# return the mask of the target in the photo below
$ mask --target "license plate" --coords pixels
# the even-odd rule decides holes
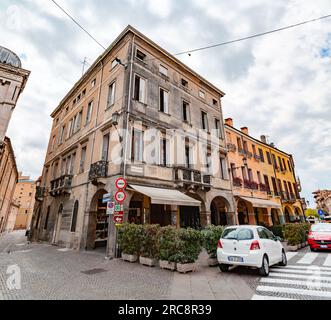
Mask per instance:
[[[320,245],[320,248],[328,248],[328,246],[326,245]]]
[[[234,262],[243,262],[243,258],[241,257],[233,256],[229,256],[228,259],[229,261]]]

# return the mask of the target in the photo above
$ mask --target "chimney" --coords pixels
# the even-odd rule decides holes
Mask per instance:
[[[244,134],[248,135],[248,127],[242,127],[241,130]]]
[[[263,143],[267,143],[266,140],[266,136],[265,135],[261,135],[260,138]]]
[[[228,118],[226,119],[225,120],[225,124],[229,126],[233,127],[233,119],[232,118]]]

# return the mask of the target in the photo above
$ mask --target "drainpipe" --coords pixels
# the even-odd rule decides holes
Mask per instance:
[[[98,101],[97,105],[97,109],[94,128],[98,127],[97,126],[97,122],[100,105],[101,88],[102,86],[103,74],[104,66],[102,61],[100,61],[101,65],[101,72],[99,88],[97,100]],[[86,209],[88,206],[88,190],[90,183],[89,179],[86,184],[85,195],[85,209],[83,223],[83,227],[84,233],[85,235],[85,229],[84,231],[85,225],[85,221]],[[96,130],[94,130],[92,140],[90,156],[90,166],[92,165],[95,141]],[[84,246],[86,251],[87,249],[87,239],[88,231],[88,227],[87,225],[86,236],[84,240],[85,245]]]

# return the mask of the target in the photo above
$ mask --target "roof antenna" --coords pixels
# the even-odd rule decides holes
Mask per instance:
[[[82,74],[83,76],[86,64],[89,64],[87,63],[87,59],[88,58],[84,57],[84,61],[80,62],[82,63]]]

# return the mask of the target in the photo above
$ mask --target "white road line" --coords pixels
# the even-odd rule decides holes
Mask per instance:
[[[317,258],[318,254],[319,253],[313,253],[309,252],[311,253],[307,253],[298,261],[297,262],[297,263],[302,264],[310,264]]]
[[[62,248],[60,249],[56,249],[61,252],[71,251],[74,249],[66,248]]]
[[[289,260],[294,257],[294,256],[298,254],[298,252],[286,252],[287,260]]]
[[[323,262],[323,266],[331,266],[331,254],[329,253],[326,258],[324,264]]]
[[[314,274],[318,272],[320,272],[321,275],[331,275],[331,271],[327,271],[319,270],[318,267],[313,268],[304,270],[284,269],[277,269],[277,272],[286,273],[303,274],[308,274],[306,275]]]
[[[320,279],[316,279],[317,281],[312,282],[314,281],[311,280],[316,280],[309,277],[308,278],[307,276],[306,281],[300,280],[279,279],[269,278],[263,278],[259,281],[263,283],[282,284],[294,285],[303,286],[308,286],[314,288],[331,288],[331,283],[323,283],[319,281],[318,280]]]
[[[325,277],[321,275],[306,275],[292,274],[278,273],[274,272],[270,272],[269,275],[269,276],[274,277],[288,278],[297,279],[305,279],[307,280],[309,276],[309,280],[313,280],[314,279],[322,281],[326,281],[331,282],[331,277],[329,276]]]
[[[325,291],[314,290],[304,289],[300,289],[283,287],[265,286],[258,286],[256,290],[262,292],[281,293],[290,294],[294,294],[319,297],[331,298],[331,292]]]
[[[331,271],[331,267],[323,267],[315,265],[306,266],[298,265],[287,265],[286,267],[282,267],[278,266],[273,267],[272,266],[270,270],[275,270],[275,271],[279,269],[309,269],[313,270],[318,269],[322,271]]]
[[[271,296],[259,295],[255,294],[255,296],[254,294],[251,300],[295,300],[297,299],[286,298]]]

